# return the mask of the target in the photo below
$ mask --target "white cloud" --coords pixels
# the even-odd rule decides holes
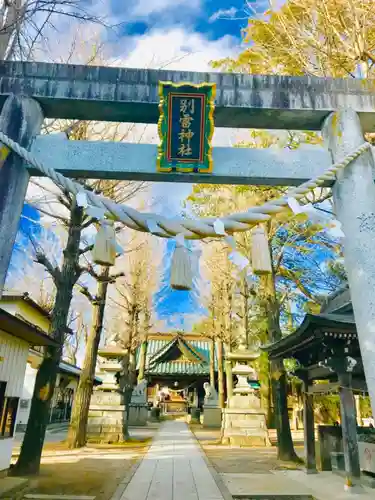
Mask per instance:
[[[203,71],[212,70],[210,66],[210,61],[234,54],[237,42],[232,36],[226,36],[217,40],[208,40],[206,37],[199,33],[187,30],[181,26],[177,26],[168,30],[157,29],[138,37],[128,37],[128,41],[133,41],[133,48],[129,56],[122,60],[122,65],[129,67],[134,67],[194,71]]]
[[[228,9],[221,9],[211,15],[208,21],[211,23],[215,22],[219,19],[232,19],[234,18],[238,11],[235,7],[232,7]]]
[[[170,10],[176,10],[182,8],[193,10],[199,10],[201,4],[201,0],[138,0],[137,4],[133,8],[130,12],[130,17],[146,17],[152,14],[164,12]]]

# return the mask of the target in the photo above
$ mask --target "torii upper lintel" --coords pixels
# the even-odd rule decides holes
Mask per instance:
[[[7,96],[13,93],[26,95],[38,101],[46,118],[57,118],[140,123],[157,123],[159,116],[158,82],[162,81],[202,83],[207,82],[216,83],[215,127],[302,130],[320,130],[324,120],[330,113],[342,107],[353,108],[359,115],[364,133],[375,131],[375,92],[372,84],[363,80],[267,75],[252,75],[221,73],[207,73],[145,69],[120,68],[27,62],[3,61],[0,66],[0,106],[4,103]]]

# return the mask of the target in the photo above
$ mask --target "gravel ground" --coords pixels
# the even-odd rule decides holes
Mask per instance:
[[[202,447],[212,465],[218,473],[244,473],[265,474],[270,473],[270,471],[283,469],[292,470],[302,468],[297,464],[284,463],[277,460],[277,448],[273,446],[269,448],[241,447],[228,446],[220,444],[220,430],[208,430],[204,429],[200,426],[191,426],[191,428]],[[303,448],[299,446],[295,448],[299,455],[303,456]]]
[[[97,500],[110,500],[118,485],[137,462],[142,459],[150,444],[152,437],[157,432],[157,427],[152,428],[132,429],[131,431],[134,441],[120,445],[93,445],[77,450],[69,450],[63,442],[48,441],[45,445],[42,457],[40,473],[36,478],[31,477],[27,493],[35,493],[57,495],[92,495]],[[16,460],[17,449],[12,460]]]

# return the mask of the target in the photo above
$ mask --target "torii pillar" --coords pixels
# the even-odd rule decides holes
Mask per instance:
[[[375,210],[374,159],[371,150],[367,150],[344,169],[340,170],[337,175],[337,180],[333,187],[333,196],[337,218],[341,223],[345,234],[344,245],[344,256],[357,330],[364,370],[373,413],[375,417]],[[331,114],[325,121],[322,132],[326,144],[332,156],[334,162],[341,160],[364,143],[363,133],[358,115],[354,110],[346,108]]]
[[[12,152],[6,158],[4,162],[0,161],[0,298],[1,298],[4,285],[16,237],[29,179],[30,176],[23,160],[16,154]],[[23,147],[29,149],[33,140],[40,131],[43,121],[43,114],[38,102],[28,97],[17,95],[9,95],[6,100],[0,114],[0,130]]]

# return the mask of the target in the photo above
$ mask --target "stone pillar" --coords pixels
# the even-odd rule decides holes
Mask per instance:
[[[148,412],[147,395],[147,380],[143,379],[137,385],[133,390],[129,406],[128,425],[131,426],[143,426],[147,425]]]
[[[344,255],[361,352],[368,390],[371,399],[372,411],[375,416],[375,358],[374,354],[375,344],[375,243],[375,190],[373,174],[374,159],[371,151],[367,151],[337,174],[337,180],[334,185],[333,192],[336,214],[341,223],[346,236],[344,242]],[[326,120],[322,131],[325,142],[331,153],[333,161],[337,161],[343,158],[361,145],[364,141],[359,118],[356,112],[351,109],[343,109],[330,115]]]
[[[313,399],[313,395],[308,393],[308,378],[306,373],[301,378],[303,382],[303,409],[304,431],[304,444],[306,464],[306,473],[310,474],[313,473],[317,473],[316,465],[315,448],[315,439],[314,418]]]
[[[213,428],[221,428],[222,420],[222,409],[219,407],[218,394],[214,386],[206,382],[203,386],[205,391],[204,406],[203,419],[203,423],[204,427]]]
[[[226,360],[225,363],[226,380],[227,394],[227,402],[233,395],[233,380],[232,365],[232,361],[230,360]]]
[[[339,388],[342,430],[345,467],[347,479],[347,484],[351,486],[359,483],[360,473],[359,453],[357,439],[357,425],[354,399],[351,386],[351,380],[352,376],[351,372],[345,371],[340,371],[338,374],[340,388]]]
[[[2,293],[19,224],[19,220],[23,206],[29,179],[29,174],[22,159],[14,153],[10,153],[2,164],[0,162],[0,299]],[[35,100],[22,96],[10,95],[6,100],[0,115],[0,130],[23,147],[29,149],[35,136],[39,133],[43,120],[43,114],[39,105]]]

